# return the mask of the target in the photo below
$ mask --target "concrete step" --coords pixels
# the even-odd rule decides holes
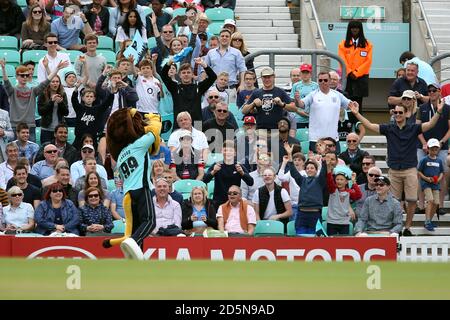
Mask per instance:
[[[237,16],[239,20],[286,20],[290,20],[290,14],[288,13],[244,13],[240,14],[235,16]]]
[[[238,0],[237,3],[236,9],[237,9],[242,6],[243,7],[247,7],[251,6],[253,7],[270,6],[268,5],[275,7],[283,7],[287,6],[285,0],[272,0],[268,1],[254,0]]]
[[[362,143],[386,143],[386,136],[382,135],[367,135],[365,136],[364,136],[361,142]]]
[[[292,62],[293,65],[298,64],[298,61],[302,62],[301,56],[287,55],[276,55],[275,58],[275,64],[287,62]],[[269,59],[269,55],[260,55],[262,56],[258,56],[255,58],[255,62],[268,63]],[[252,48],[251,54],[252,53],[259,51],[264,49],[263,48]]]
[[[450,223],[450,215],[446,215],[440,216],[440,219],[438,220],[437,221],[436,214],[433,219],[433,222],[435,222],[439,225],[443,224]],[[415,222],[417,222],[424,223],[426,219],[425,214],[415,214],[413,220]],[[406,221],[406,214],[403,214],[403,221]]]
[[[445,6],[443,6],[439,8],[434,8],[426,7],[425,10],[427,17],[432,19],[434,16],[438,16],[443,14],[447,14],[449,17],[450,9],[448,9],[448,4]]]
[[[298,46],[298,41],[294,40],[275,41],[273,42],[253,41],[249,40],[251,41],[246,41],[247,46],[251,52],[257,51],[252,49],[253,48],[265,47],[266,48],[297,48]]]
[[[441,227],[435,228],[435,231],[429,231],[423,227],[411,227],[410,229],[413,234],[417,236],[421,235],[432,236],[439,236],[450,235],[450,227]]]
[[[236,15],[244,14],[249,13],[290,13],[290,11],[288,7],[275,7],[271,6],[249,7],[239,6],[241,7],[236,7],[235,14]]]
[[[237,20],[236,22],[238,29],[241,27],[254,27],[252,28],[259,27],[293,27],[293,21],[291,20],[276,20],[264,19],[260,19],[258,20],[254,19],[252,20]]]
[[[299,36],[295,34],[278,34],[274,33],[260,34],[252,34],[244,33],[245,40],[247,45],[249,41],[269,41],[273,40],[273,41],[277,40],[290,41],[297,41],[299,40]]]
[[[247,34],[273,34],[271,33],[278,34],[292,34],[294,33],[294,29],[292,26],[288,27],[262,27],[246,26],[244,27],[238,26],[239,31],[247,37]]]

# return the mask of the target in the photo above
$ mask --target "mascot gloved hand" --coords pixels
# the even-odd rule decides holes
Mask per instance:
[[[125,233],[123,237],[114,239],[107,239],[103,241],[103,247],[108,248],[118,244],[127,258],[143,260],[144,258],[141,248],[144,240],[152,231],[156,225],[155,211],[150,189],[150,154],[158,154],[160,145],[161,119],[159,115],[147,114],[144,119],[141,114],[134,109],[123,108],[114,112],[108,120],[106,136],[108,150],[115,161],[119,170],[119,174],[123,180],[123,187],[124,197],[123,204],[126,221]]]

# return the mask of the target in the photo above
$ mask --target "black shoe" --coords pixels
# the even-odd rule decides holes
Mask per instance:
[[[102,244],[104,248],[111,248],[112,246],[110,243],[109,239],[105,239]]]
[[[443,208],[439,208],[437,211],[437,215],[440,216],[445,215],[447,213],[445,209]]]
[[[402,233],[402,236],[407,237],[414,236],[410,230],[408,229],[404,229]]]
[[[421,209],[417,207],[415,210],[415,214],[425,214],[425,209]]]

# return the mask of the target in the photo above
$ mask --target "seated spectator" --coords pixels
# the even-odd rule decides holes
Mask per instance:
[[[155,184],[157,179],[163,176],[164,171],[166,167],[163,161],[159,159],[158,159],[154,161],[153,160],[151,167],[151,171],[150,176],[153,184]]]
[[[183,203],[184,199],[183,200],[183,195],[179,192],[173,189],[173,182],[176,181],[175,175],[170,169],[166,168],[163,171],[162,178],[163,178],[168,182],[169,186],[169,194],[172,198],[173,200],[177,201],[180,205],[180,207]],[[151,192],[152,196],[156,195],[155,194],[155,189],[152,189]],[[156,181],[156,179],[154,184],[155,186]]]
[[[69,56],[67,53],[58,51],[63,49],[58,45],[58,36],[51,32],[44,36],[44,42],[47,49],[47,53],[44,57],[39,60],[37,72],[37,81],[40,83],[44,81],[47,78],[51,71],[58,67],[61,63],[65,63],[64,64],[61,69],[71,65]],[[49,84],[44,84],[43,88],[47,86]]]
[[[125,17],[128,12],[134,9],[139,13],[141,20],[144,24],[144,28],[146,19],[144,7],[136,3],[136,0],[118,0],[118,6],[114,7],[115,8],[110,9],[109,30],[110,36],[115,37],[118,27],[123,25],[125,21]]]
[[[133,9],[126,13],[124,21],[121,26],[118,27],[115,40],[118,42],[122,42],[126,40],[133,40],[134,36],[136,32],[140,33],[144,43],[147,43],[147,34],[145,26],[139,15],[138,10]]]
[[[72,201],[67,199],[63,188],[61,184],[57,183],[49,186],[47,192],[44,196],[44,201],[41,202],[35,212],[36,227],[35,232],[45,235],[49,235],[54,232],[61,233],[67,232],[79,235],[79,216],[76,208]]]
[[[208,41],[209,50],[208,51],[219,47],[219,38],[217,36],[213,35]]]
[[[65,166],[63,167],[68,167],[68,162],[64,158],[60,157],[56,160],[55,167],[55,174],[43,180],[42,181],[42,185],[45,189],[45,187],[57,182],[57,181],[56,174],[57,176],[56,170],[60,167]]]
[[[80,140],[84,143],[83,147],[81,149],[81,160],[75,162],[70,166],[71,178],[72,182],[75,183],[79,177],[86,175],[86,173],[83,161],[87,158],[93,158],[95,154],[95,150],[92,144],[92,136],[86,136]],[[95,165],[96,171],[103,180],[108,181],[108,176],[106,171],[104,167],[100,164]]]
[[[402,68],[404,67],[397,69],[395,72],[395,77],[396,79],[404,77],[406,73],[406,68]]]
[[[172,162],[171,153],[170,149],[166,146],[163,140],[161,140],[160,149],[159,148],[159,153],[154,155],[149,158],[152,160],[163,160],[163,161],[166,166],[170,166],[170,165]]]
[[[202,12],[204,11],[204,8],[201,0],[174,0],[172,3],[172,7],[174,10],[180,8],[185,8],[189,6],[193,6],[198,10]]]
[[[46,12],[50,15],[51,19],[51,21],[53,21],[63,16],[64,6],[66,2],[65,0],[44,0],[43,3],[44,3]],[[67,3],[70,2],[68,0]]]
[[[183,201],[182,207],[182,221],[181,225],[183,230],[188,230],[195,233],[202,233],[205,229],[210,228],[217,229],[218,227],[216,217],[216,211],[212,202],[207,197],[207,192],[205,188],[197,186],[192,188],[191,194],[190,198]]]
[[[246,200],[241,198],[241,191],[239,187],[233,184],[228,190],[227,194],[228,196],[228,201],[221,205],[219,208],[216,216],[219,230],[222,231],[226,231],[230,234],[234,233],[239,234],[253,235],[257,219],[255,211],[251,205]]]
[[[22,24],[25,20],[25,17],[20,7],[14,1],[10,0],[0,0],[0,36],[16,36],[16,37],[20,36],[20,32]]]
[[[87,175],[91,173],[97,173],[97,163],[94,157],[85,157],[87,158],[83,159],[83,163],[85,174],[77,179],[74,183],[74,188],[76,191],[80,191],[84,188],[86,180]],[[103,189],[107,189],[107,179],[105,179],[101,177],[100,179],[101,185]]]
[[[103,200],[103,203],[105,207],[109,208],[110,204],[110,196],[109,192],[105,186],[104,185],[104,181],[102,181],[97,172],[93,171],[87,173],[83,183],[82,188],[79,192],[78,195],[78,203],[79,207],[83,206],[85,203],[85,196],[86,190],[90,187],[95,187],[99,189],[102,194],[101,196]],[[76,187],[75,190],[79,190]]]
[[[80,220],[80,235],[84,235],[88,236],[96,234],[110,233],[114,226],[112,220],[112,215],[110,210],[102,204],[102,192],[98,188],[94,187],[89,187],[85,192],[85,199],[84,197],[85,204],[79,208]]]
[[[171,14],[163,10],[162,10],[164,6],[165,2],[165,0],[151,0],[151,7],[156,17],[156,24],[158,30],[161,34],[163,26],[169,24],[172,18]],[[147,37],[154,37],[153,26],[151,20],[151,14],[149,14],[146,18]]]
[[[14,141],[18,148],[18,157],[25,157],[30,163],[34,163],[34,159],[39,149],[39,145],[29,140],[30,134],[28,125],[22,122],[17,124],[16,131],[17,140]]]
[[[257,169],[249,173],[249,174],[253,179],[254,182],[252,186],[248,186],[245,181],[241,181],[240,190],[241,188],[241,194],[242,198],[248,200],[249,202],[252,201],[254,194],[260,187],[264,186],[263,172],[267,169],[271,167],[271,158],[270,154],[260,153],[257,159]],[[279,182],[278,180],[277,178],[277,182]]]
[[[50,143],[55,145],[58,149],[58,156],[64,158],[67,162],[69,166],[70,166],[79,159],[79,153],[76,148],[67,142],[68,138],[68,129],[67,124],[61,123],[55,127],[52,139],[51,138]],[[35,157],[35,161],[39,161],[44,159],[43,153],[44,145],[39,150]]]
[[[346,138],[347,146],[347,150],[339,154],[339,158],[344,160],[345,164],[350,167],[350,169],[358,175],[362,172],[362,166],[363,158],[367,155],[369,155],[369,153],[359,148],[359,140],[360,142],[359,136],[355,133],[349,133]]]
[[[69,50],[77,50],[85,52],[87,47],[84,45],[78,44],[78,40],[80,36],[81,30],[85,36],[93,32],[84,14],[80,11],[79,16],[74,15],[74,9],[66,4],[64,8],[63,16],[55,20],[51,24],[51,32],[57,35],[60,43],[58,44],[63,48]],[[70,28],[68,25],[70,22]]]
[[[235,20],[231,19],[225,19],[224,21],[223,28],[228,30],[233,34],[237,31],[236,28],[236,24]]]
[[[22,43],[22,49],[36,50],[37,49],[42,50],[46,50],[44,43],[44,36],[50,32],[50,23],[48,23],[43,9],[41,8],[39,4],[34,4],[36,5],[31,6],[27,17],[25,22],[22,23],[21,33]]]
[[[436,75],[432,67],[426,62],[415,56],[412,52],[408,51],[404,52],[400,55],[399,60],[400,64],[404,65],[404,69],[405,67],[406,69],[409,62],[413,62],[417,64],[418,68],[418,76],[424,80],[427,84],[428,85],[438,82],[437,79]]]
[[[365,155],[362,160],[361,165],[362,170],[360,174],[358,174],[356,183],[359,185],[366,183],[368,183],[367,176],[368,170],[376,165],[376,160],[374,156],[370,155]]]
[[[23,157],[19,158],[17,162],[17,166],[24,166],[27,170],[27,176],[28,174],[27,181],[28,183],[40,189],[42,188],[42,183],[40,179],[37,176],[30,173],[31,169],[31,168],[27,159]],[[6,189],[8,189],[13,186],[14,186],[16,182],[15,183],[14,177],[7,182],[7,186]]]
[[[2,209],[3,211],[3,216],[0,222],[0,227],[1,231],[11,232],[15,233],[20,232],[33,232],[35,224],[34,215],[34,210],[31,204],[23,202],[24,195],[21,189],[16,186],[12,186],[8,191],[9,198],[10,204]],[[4,225],[2,230],[2,224]]]
[[[115,188],[110,194],[111,199],[110,208],[112,215],[114,220],[118,220],[125,219],[125,215],[123,205],[124,192],[123,191],[123,181],[119,176],[118,174],[115,174],[114,179],[115,184]]]
[[[217,102],[223,102],[227,104],[231,103],[230,102],[230,96],[231,90],[228,86],[229,78],[229,74],[226,72],[222,72],[217,75],[216,83],[208,89],[208,91],[204,94],[204,98],[202,104],[202,109],[206,108],[208,103],[207,99],[204,99],[210,95],[211,95],[212,91],[216,91],[217,92],[219,96],[219,101]]]
[[[70,170],[68,166],[64,166],[61,162],[58,166],[57,164],[55,171],[56,171],[56,181],[62,185],[67,199],[71,200],[75,205],[76,206],[78,206],[78,193],[73,187],[70,180]],[[46,193],[48,189],[48,186],[43,189],[43,194],[47,194]]]
[[[255,154],[255,149],[257,146],[257,141],[258,137],[256,133],[256,122],[255,117],[251,116],[244,116],[243,127],[243,134],[237,134],[235,137],[237,148],[237,158],[238,162],[243,164],[247,169],[249,171],[254,171],[256,168],[255,164],[257,158]],[[265,144],[267,150],[267,143],[264,140]]]
[[[22,199],[24,203],[30,204],[35,210],[40,203],[41,199],[41,189],[27,182],[28,176],[28,172],[26,167],[22,165],[17,165],[14,170],[14,184],[12,185],[19,187],[23,195]]]
[[[217,104],[221,102],[220,100],[221,98],[218,91],[215,89],[210,89],[205,95],[206,100],[208,104],[205,108],[202,109],[202,116],[203,122],[205,122],[213,118],[215,118],[215,114],[214,114],[216,107]],[[233,126],[238,127],[236,120],[234,116],[231,112],[227,112],[227,119],[226,117],[227,123],[228,123]]]
[[[330,89],[331,89],[335,90],[347,96],[342,89],[341,78],[339,74],[335,71],[334,70],[329,72],[330,78]]]
[[[362,195],[360,199],[355,202],[354,209],[354,210],[357,220],[359,217],[364,204],[365,199],[369,197],[376,194],[376,184],[375,180],[380,177],[382,176],[382,171],[378,167],[374,166],[370,168],[369,167],[367,174],[367,182],[359,185]]]
[[[209,148],[211,152],[216,153],[221,153],[223,141],[233,139],[235,135],[235,130],[237,130],[237,126],[233,125],[227,121],[229,112],[227,103],[222,102],[218,102],[214,111],[214,118],[208,120],[204,123],[202,128],[206,135],[208,139]]]
[[[46,177],[47,178],[55,173],[54,167],[58,158],[58,150],[55,145],[49,144],[44,147],[44,158],[46,159],[37,162],[32,166],[31,173],[36,176],[43,181]]]
[[[197,15],[198,25],[198,29],[199,37],[201,34],[204,35],[204,39],[206,47],[207,47],[206,43],[211,36],[214,34],[208,31],[208,26],[210,25],[211,21],[207,15],[204,13],[202,12]]]
[[[204,175],[204,169],[205,165],[204,161],[201,157],[201,152],[197,150],[192,147],[192,137],[191,132],[185,130],[180,136],[180,146],[174,153],[173,158],[173,162],[171,163],[170,168],[176,175],[178,179],[183,179],[202,180]]]
[[[92,4],[86,5],[83,10],[87,20],[93,31],[97,36],[103,35],[107,35],[109,31],[109,22],[110,16],[108,8],[103,5],[101,0],[92,0]]]
[[[153,197],[153,201],[155,210],[156,226],[153,230],[152,234],[156,234],[160,228],[166,228],[170,225],[175,225],[181,229],[181,224],[182,216],[181,207],[179,203],[171,198],[169,194],[169,190],[170,183],[166,179],[162,178],[157,178],[155,186],[155,193],[156,193]]]
[[[12,178],[14,169],[17,164],[18,156],[18,150],[17,146],[14,142],[10,142],[6,145],[5,149],[6,157],[4,162],[0,163],[0,188],[1,188],[5,189],[8,181]]]
[[[390,181],[387,177],[381,176],[375,180],[376,184],[376,195],[370,196],[366,199],[354,230],[356,236],[364,236],[370,233],[385,233],[396,237],[402,231],[403,225],[403,211],[399,201],[394,198],[390,191]]]
[[[246,105],[248,101],[251,96],[256,89],[257,82],[256,75],[254,71],[245,71],[244,74],[244,80],[243,84],[244,86],[242,90],[240,90],[237,96],[236,104],[239,109],[241,109],[245,103]]]

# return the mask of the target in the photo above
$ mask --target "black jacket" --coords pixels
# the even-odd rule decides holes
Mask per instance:
[[[37,103],[38,108],[38,112],[41,117],[41,128],[47,128],[51,125],[52,121],[53,113],[53,109],[55,106],[54,102],[45,98],[45,94],[41,93],[38,98]],[[57,104],[57,109],[58,123],[64,122],[64,117],[68,115],[69,112],[68,107],[68,103],[66,94],[64,93],[62,102]]]
[[[75,162],[79,160],[80,160],[80,153],[75,147],[68,143],[67,142],[62,157],[69,162],[69,167]],[[42,146],[41,146],[37,153],[35,157],[35,162],[37,162],[45,159],[44,156],[44,148],[46,144]],[[55,144],[55,140],[54,139],[49,143]]]
[[[102,8],[98,15],[102,23],[101,31],[102,31],[104,36],[108,35],[109,29],[109,11],[106,7],[102,6]],[[85,7],[84,13],[88,22],[94,32],[94,27],[97,15],[98,14],[94,14],[91,10],[94,4],[90,4]]]
[[[193,222],[190,218],[193,213],[193,206],[190,198],[183,201],[182,208],[182,221],[181,225],[183,230],[188,230],[193,228]],[[205,204],[205,208],[207,216],[206,225],[215,229],[219,227],[216,218],[216,211],[212,202],[207,199]]]
[[[352,159],[350,156],[348,150],[345,151],[340,154],[339,157],[340,158],[344,161],[346,165],[350,167],[350,169],[358,175],[362,172],[362,162],[364,157],[369,155],[369,153],[365,151],[358,148],[356,154]]]

